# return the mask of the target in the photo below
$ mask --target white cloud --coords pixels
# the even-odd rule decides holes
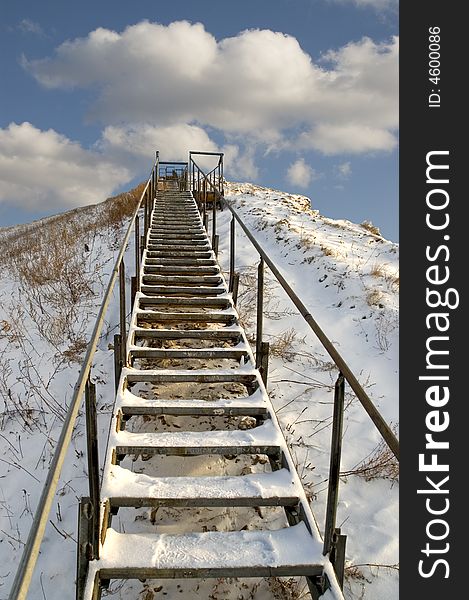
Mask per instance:
[[[287,171],[287,179],[291,184],[302,188],[306,188],[312,181],[318,178],[318,176],[314,169],[309,165],[306,164],[303,158],[301,158],[296,161],[290,165]]]
[[[255,180],[258,175],[258,170],[255,164],[254,155],[254,147],[249,147],[244,150],[237,144],[227,144],[221,147],[212,140],[203,128],[194,125],[180,124],[158,127],[148,124],[135,124],[124,126],[108,126],[104,129],[101,139],[96,145],[97,149],[107,156],[112,156],[114,160],[124,163],[136,170],[141,166],[142,160],[153,156],[156,149],[164,153],[164,160],[188,161],[188,150],[206,152],[224,152],[226,166],[225,173],[228,177]],[[209,171],[214,167],[218,158],[197,156],[195,161],[202,169]]]
[[[45,86],[51,88],[91,87],[98,93],[89,115],[109,126],[120,127],[124,124],[151,124],[158,129],[180,125],[214,128],[228,136],[244,135],[247,140],[271,149],[311,147],[325,153],[361,152],[391,150],[395,144],[395,130],[398,124],[398,39],[394,38],[388,42],[376,43],[367,38],[327,53],[315,64],[294,37],[269,30],[247,30],[233,37],[217,41],[202,25],[181,21],[166,26],[143,21],[119,33],[102,28],[94,30],[86,37],[67,42],[58,47],[52,57],[24,62],[24,66]],[[346,136],[354,135],[361,130],[360,143]],[[338,129],[345,137],[337,137]]]
[[[21,31],[24,33],[32,33],[40,36],[44,36],[44,31],[39,23],[33,21],[27,18],[21,20],[17,27]]]
[[[390,151],[398,144],[393,134],[386,130],[353,124],[339,124],[341,125],[327,124],[321,124],[312,131],[301,135],[299,139],[299,147],[306,149],[315,149],[320,151],[326,155],[334,155],[342,153],[358,154],[376,151]]]
[[[397,8],[399,0],[332,0],[333,2],[345,4],[353,4],[361,8],[366,8],[370,7],[380,11]]]
[[[255,181],[259,175],[258,168],[255,163],[255,146],[250,146],[243,151],[241,150],[240,146],[233,144],[229,144],[221,148],[225,155],[224,158],[225,172],[228,177],[235,180],[242,180]]]
[[[341,178],[346,178],[350,176],[352,172],[351,163],[348,161],[345,162],[335,166],[337,167],[336,168],[338,173]]]
[[[98,152],[86,150],[79,145],[53,130],[43,131],[26,122],[20,124],[12,123],[5,129],[0,129],[0,202],[10,203],[27,210],[63,210],[74,207],[99,202],[109,196],[117,186],[131,179],[129,171],[120,164],[112,162]]]
[[[197,126],[185,124],[178,124],[159,127],[148,124],[136,124],[124,126],[107,126],[102,133],[102,139],[97,146],[105,153],[125,153],[135,157],[139,160],[153,156],[156,150],[164,150],[165,160],[187,161],[189,150],[194,150],[214,152],[218,151],[216,144],[211,140],[205,130]]]

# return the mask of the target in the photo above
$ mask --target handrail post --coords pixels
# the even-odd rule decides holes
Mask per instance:
[[[212,247],[216,246],[215,245],[216,233],[216,204],[215,193],[213,193],[212,212]],[[205,179],[206,185],[207,188],[207,179]]]
[[[120,319],[121,357],[123,367],[127,365],[127,355],[126,332],[126,313],[125,290],[125,267],[123,259],[122,260],[119,267],[119,297]]]
[[[149,185],[146,192],[145,197],[143,204],[144,228],[143,235],[145,241],[149,225],[148,220],[148,213],[147,206],[149,201],[150,191],[150,183]],[[142,244],[142,251],[145,244],[146,243]]]
[[[136,283],[136,291],[139,292],[140,290],[140,257],[141,259],[140,250],[140,228],[139,217],[137,214],[135,221],[135,261]]]
[[[232,291],[233,287],[233,278],[235,267],[235,220],[233,216],[230,225],[230,264],[229,287],[229,291]]]
[[[98,442],[96,401],[96,386],[91,380],[89,375],[85,389],[86,428],[87,444],[88,473],[89,485],[89,491],[91,503],[91,538],[90,542],[91,546],[91,560],[99,559],[99,542],[100,508],[99,475],[99,465]]]
[[[344,396],[345,382],[343,374],[340,372],[335,384],[332,432],[328,491],[323,552],[324,555],[328,553],[333,549],[339,489],[339,480],[341,457],[344,404]]]
[[[257,280],[257,316],[256,339],[256,368],[261,367],[262,355],[263,320],[263,307],[264,285],[264,260],[261,256],[258,267]]]

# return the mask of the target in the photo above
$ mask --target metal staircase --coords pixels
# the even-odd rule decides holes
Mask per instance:
[[[141,265],[108,442],[100,496],[100,541],[93,560],[87,561],[87,575],[78,586],[78,598],[97,600],[111,579],[306,576],[312,598],[343,598],[330,558],[323,555],[323,543],[300,481],[237,313],[191,192],[174,189],[155,193]],[[129,507],[180,507],[225,507],[237,510],[276,506],[283,515],[282,527],[229,531],[188,531],[180,533],[158,533],[153,523],[148,531],[129,532],[120,511]],[[229,474],[205,475],[191,471],[191,459],[214,456],[231,464]],[[256,457],[263,470],[248,473],[240,469],[247,457]],[[171,474],[163,461],[176,457],[185,466]],[[178,427],[163,427],[178,418]]]

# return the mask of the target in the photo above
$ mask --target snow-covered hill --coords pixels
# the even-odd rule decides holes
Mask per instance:
[[[1,292],[0,307],[0,599],[7,597],[58,435],[61,423],[106,281],[116,255],[126,215],[108,203],[73,211],[29,226],[0,230]],[[398,246],[383,239],[372,225],[330,220],[311,210],[308,198],[246,184],[227,184],[226,195],[351,367],[387,421],[398,427]],[[332,389],[337,373],[329,358],[295,308],[267,269],[265,338],[271,345],[268,388],[322,530],[326,498],[332,409]],[[347,390],[338,524],[348,536],[346,598],[392,600],[398,597],[398,468],[380,442],[380,436],[356,398]],[[30,599],[73,598],[73,576],[75,567],[77,498],[87,493],[83,416],[77,425],[37,567]],[[117,304],[113,302],[92,370],[98,385],[100,446],[103,451],[114,394],[112,351],[109,347],[118,322]],[[237,268],[240,272],[239,312],[249,335],[255,336],[255,277],[258,255],[237,227]],[[208,588],[192,590],[190,598],[267,598],[265,589],[212,582]],[[229,265],[229,210],[218,213],[217,224],[220,235],[220,264],[226,272]],[[270,588],[272,598],[301,598],[303,591],[292,583]],[[167,598],[190,597],[173,583],[162,584]],[[147,600],[160,595],[146,586],[138,596]],[[110,589],[121,598],[118,585]]]

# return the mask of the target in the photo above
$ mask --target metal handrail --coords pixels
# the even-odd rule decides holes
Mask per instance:
[[[307,308],[254,237],[235,210],[208,178],[203,176],[211,187],[222,204],[228,208],[261,257],[269,267],[271,271],[317,337],[348,383],[395,457],[399,461],[399,442],[395,434],[380,413],[344,359],[310,313]],[[193,162],[199,173],[204,174],[202,170],[190,156],[190,161]]]
[[[27,596],[48,518],[50,512],[65,459],[71,439],[77,416],[81,405],[91,369],[91,362],[95,353],[111,297],[136,218],[146,196],[147,191],[152,182],[153,173],[158,167],[159,158],[157,153],[156,160],[129,225],[116,261],[97,317],[92,335],[88,345],[85,357],[74,391],[73,395],[55,451],[30,530],[9,596],[9,600],[24,600]]]

